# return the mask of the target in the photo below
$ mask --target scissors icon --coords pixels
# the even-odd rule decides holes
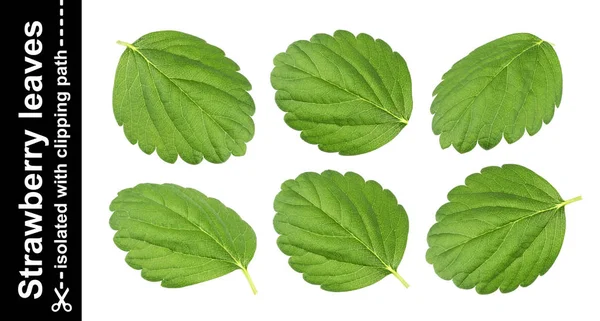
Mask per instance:
[[[61,308],[62,307],[63,308],[65,312],[70,312],[72,309],[72,305],[69,303],[65,303],[65,299],[69,291],[68,287],[62,295],[61,294],[57,288],[55,288],[54,291],[58,297],[59,301],[53,304],[52,303],[51,310],[54,312],[58,312]]]

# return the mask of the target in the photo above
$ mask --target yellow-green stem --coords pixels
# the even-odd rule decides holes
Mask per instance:
[[[409,286],[409,285],[404,278],[401,277],[397,271],[392,268],[388,266],[388,267],[385,268],[392,273],[405,287],[406,288],[410,287]]]
[[[557,208],[563,207],[569,204],[582,200],[582,196],[577,196],[577,197],[569,199],[569,200],[564,201],[561,203],[557,205]]]
[[[254,295],[258,294],[257,293],[257,290],[253,281],[248,271],[245,267],[240,267],[250,286]]]
[[[132,44],[119,40],[118,39],[117,44],[124,46],[125,46],[130,49],[135,50],[137,50],[137,48],[135,48]]]

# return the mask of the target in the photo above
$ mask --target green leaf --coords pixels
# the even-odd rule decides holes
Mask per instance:
[[[493,148],[501,141],[503,135],[508,144],[520,139],[526,130],[532,136],[542,128],[542,122],[548,124],[553,117],[555,108],[560,105],[562,93],[562,71],[557,55],[551,44],[531,34],[520,33],[506,36],[481,46],[459,61],[443,76],[443,80],[434,91],[434,97],[430,112],[434,114],[432,126],[434,134],[440,135],[440,143],[443,149],[453,145],[458,152],[464,153],[473,149],[477,143],[486,150]]]
[[[156,150],[160,158],[169,163],[174,163],[179,155],[186,163],[199,164],[203,158],[213,163],[224,163],[231,155],[240,156],[245,154],[246,144],[254,136],[254,124],[251,117],[255,110],[254,102],[248,92],[252,88],[247,79],[238,72],[239,68],[232,60],[226,58],[223,51],[194,36],[175,31],[162,31],[146,34],[132,44],[119,41],[126,48],[120,59],[116,73],[113,94],[113,111],[118,124],[124,127],[125,136],[133,144],[137,143],[143,152],[150,154]]]
[[[161,281],[162,286],[172,288],[182,287],[210,280],[241,268],[255,294],[256,290],[247,270],[256,248],[256,237],[253,229],[234,212],[216,199],[210,198],[195,190],[172,184],[140,184],[135,187],[122,190],[110,205],[110,210],[114,212],[110,219],[110,227],[117,231],[114,237],[115,244],[121,249],[128,252],[125,260],[133,269],[141,269],[143,278],[150,281]]]
[[[308,41],[296,41],[288,47],[287,51],[276,56],[274,60],[275,67],[271,75],[271,82],[276,91],[276,103],[282,111],[286,112],[285,121],[292,128],[301,131],[301,138],[311,144],[317,144],[321,150],[328,152],[338,152],[342,155],[353,155],[365,153],[377,149],[393,139],[407,124],[412,110],[411,78],[406,63],[403,58],[381,39],[374,40],[371,36],[364,34],[354,35],[349,32],[339,30],[332,35],[316,34]]]
[[[537,276],[545,274],[550,268],[559,254],[565,232],[565,205],[582,199],[578,197],[565,201],[548,182],[529,169],[518,165],[505,165],[501,167],[486,167],[479,173],[468,176],[464,185],[452,189],[448,195],[449,202],[440,207],[436,216],[437,222],[430,230],[427,238],[429,246],[426,256],[428,262],[433,264],[435,271],[442,279],[451,280],[460,288],[469,289],[475,287],[479,294],[489,294],[499,289],[504,293],[514,291],[519,285],[524,287],[533,283]]]
[[[283,183],[280,193],[275,198],[274,207],[277,213],[274,219],[275,230],[280,234],[277,243],[282,252],[290,256],[289,263],[293,269],[303,274],[304,279],[309,283],[320,285],[322,289],[330,291],[348,291],[362,288],[377,282],[389,274],[393,274],[408,288],[407,283],[396,271],[401,260],[406,246],[408,230],[408,220],[406,212],[389,190],[384,190],[376,181],[366,181],[357,174],[349,172],[344,175],[334,171],[326,171],[321,174],[313,173],[303,173],[294,180],[289,180]]]

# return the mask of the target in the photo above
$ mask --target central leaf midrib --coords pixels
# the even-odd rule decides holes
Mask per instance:
[[[398,120],[399,123],[408,124],[408,120],[393,113],[382,106],[380,106],[376,103],[363,97],[360,95],[348,90],[347,89],[336,84],[328,80],[311,73],[296,66],[291,65],[284,62],[285,65],[302,72],[314,78],[325,82],[332,86],[333,86],[355,97],[359,100],[363,101],[375,107],[380,110],[384,111],[384,112]]]
[[[453,246],[448,248],[441,252],[435,255],[439,257],[449,251],[464,245],[476,239],[480,238],[511,225],[514,225],[521,221],[535,216],[540,214],[554,210],[558,210],[566,205],[564,201],[554,205],[554,206],[537,211],[525,216],[519,218],[513,221],[508,222],[487,231]],[[438,223],[442,223],[442,221]]]
[[[167,206],[161,203],[142,194],[137,193],[142,197],[166,209],[180,217],[184,219],[194,226],[200,231],[211,238],[215,243],[225,250],[228,255],[232,258],[234,264],[243,269],[243,266],[239,260],[234,257],[234,256],[225,245],[218,241],[213,235],[209,233],[200,226]],[[189,199],[194,203],[196,203],[187,196],[187,195],[183,195]],[[179,191],[176,192],[179,193]]]
[[[394,269],[381,258],[378,254],[359,238],[355,234],[349,230],[334,218],[306,197],[300,193],[292,189],[289,190],[293,191],[297,195],[309,202],[311,205],[317,209],[327,217],[329,218],[339,226],[354,239],[362,245],[378,259],[383,266],[383,269],[389,271]]]
[[[463,117],[464,115],[478,99],[481,95],[496,78],[499,74],[510,66],[514,60],[515,60],[526,52],[540,45],[545,41],[541,40],[536,42],[519,53],[512,58],[495,73],[490,79],[487,83],[477,94],[472,97],[473,99],[465,108],[459,119]],[[458,121],[456,121],[453,126],[450,130],[445,132],[452,132],[458,123]],[[463,82],[465,80],[460,80],[459,84]],[[456,88],[457,86],[453,87]]]

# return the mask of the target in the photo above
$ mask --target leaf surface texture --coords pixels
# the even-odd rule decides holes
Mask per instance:
[[[461,153],[469,152],[478,144],[486,150],[495,147],[504,138],[509,144],[521,139],[526,129],[530,136],[536,134],[541,128],[543,123],[547,124],[552,120],[555,110],[560,104],[562,93],[562,72],[558,57],[551,44],[531,34],[519,33],[500,38],[481,46],[459,61],[443,76],[443,80],[436,88],[433,93],[435,97],[431,106],[431,112],[434,116],[432,124],[433,132],[440,137],[441,148],[446,148],[451,145]]]
[[[437,223],[432,226],[427,237],[429,248],[426,255],[427,261],[433,265],[435,271],[442,279],[451,280],[460,288],[467,289],[476,288],[477,293],[484,294],[492,293],[498,289],[502,292],[510,292],[521,286],[525,287],[533,283],[537,277],[546,273],[556,260],[562,245],[565,233],[565,205],[580,199],[580,197],[564,201],[556,190],[544,179],[532,171],[519,165],[505,165],[501,167],[488,167],[477,173],[467,177],[465,184],[452,189],[448,195],[449,202],[440,207],[436,215]]]
[[[392,140],[407,124],[412,111],[411,79],[406,63],[403,58],[381,39],[376,40],[365,34],[354,35],[348,31],[335,31],[333,36],[325,34],[316,34],[309,41],[301,40],[295,42],[288,47],[287,51],[276,56],[274,60],[275,67],[271,74],[271,82],[276,91],[276,103],[282,111],[286,112],[285,121],[292,128],[301,131],[301,138],[311,144],[317,144],[321,150],[328,152],[337,152],[343,155],[353,155],[365,153],[377,149]]]
[[[121,42],[126,48],[120,59],[116,72],[113,94],[113,111],[118,124],[124,127],[125,136],[133,144],[138,144],[141,150],[150,155],[155,149],[160,158],[169,163],[174,163],[179,155],[186,163],[197,164],[204,159],[213,163],[222,163],[232,156],[245,155],[246,145],[254,136],[254,124],[251,117],[255,110],[254,102],[248,92],[252,88],[247,79],[238,72],[239,68],[237,64],[225,56],[222,50],[194,36],[175,31],[160,31],[146,34],[132,44]]]
[[[133,269],[142,269],[142,277],[150,281],[161,281],[162,286],[173,288],[186,286],[210,280],[240,269],[246,276],[255,292],[254,286],[246,269],[256,250],[256,237],[252,228],[233,211],[214,198],[209,198],[196,190],[172,184],[140,184],[135,187],[122,190],[110,205],[110,210],[114,212],[110,219],[110,227],[117,231],[114,237],[115,244],[121,249],[128,252],[125,260]]]

